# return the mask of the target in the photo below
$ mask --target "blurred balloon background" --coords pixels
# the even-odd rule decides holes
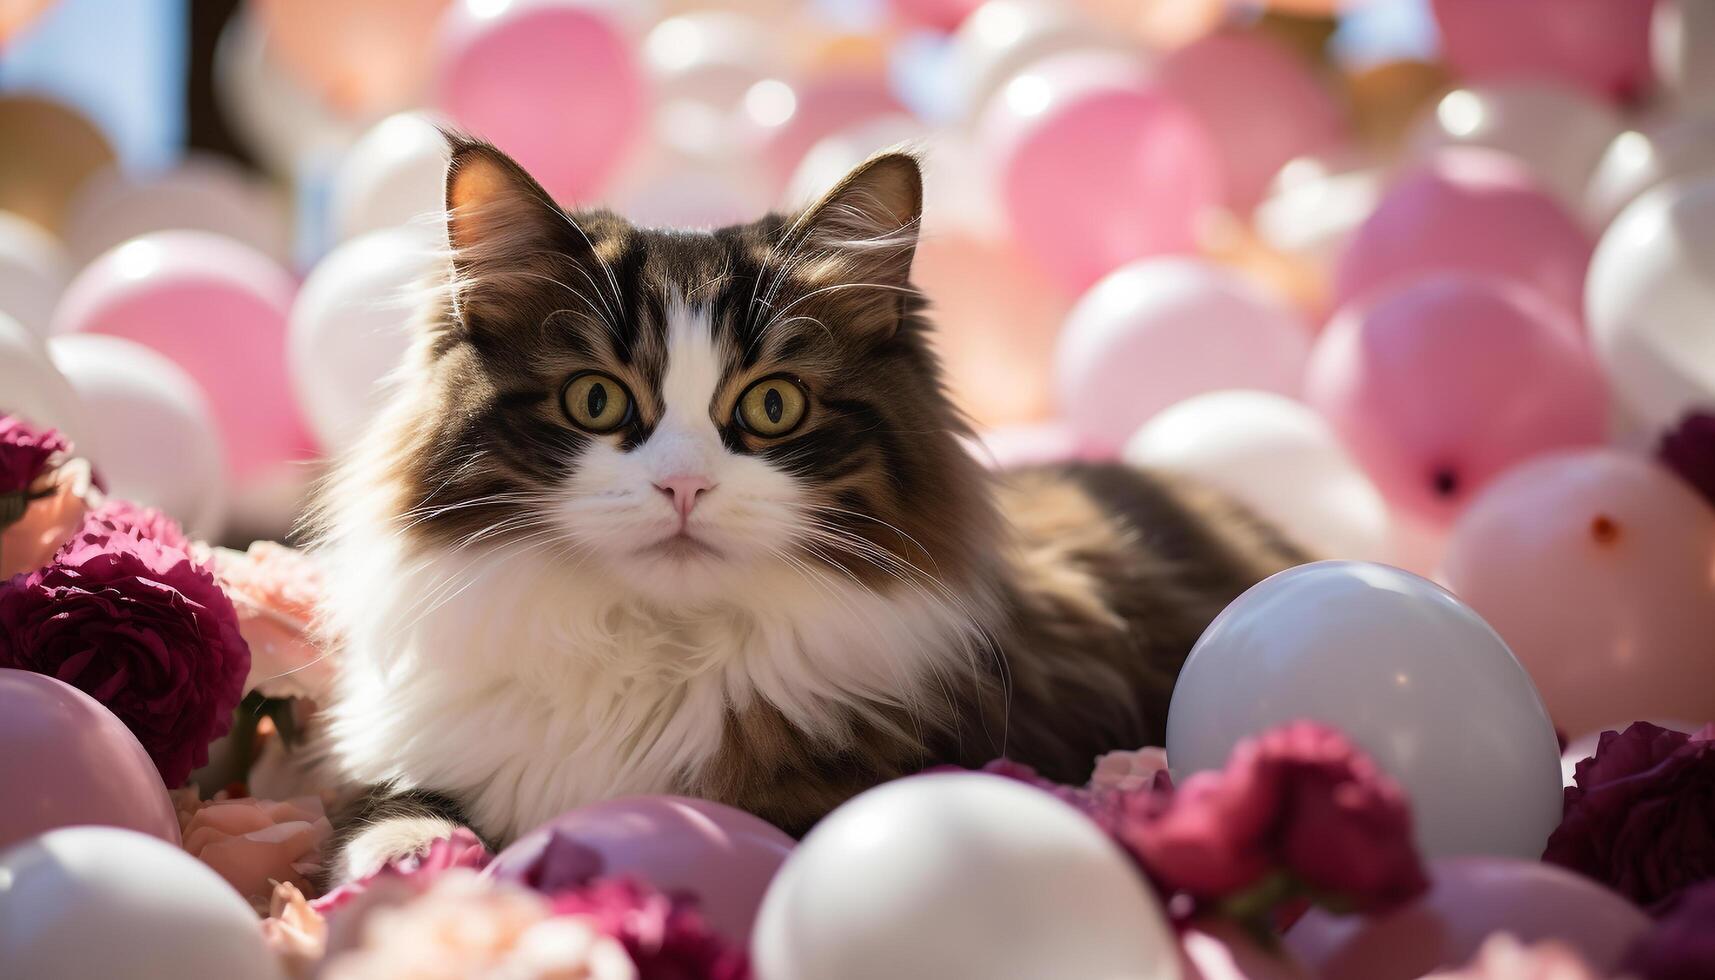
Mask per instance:
[[[802,204],[872,152],[903,142],[923,154],[928,192],[914,278],[931,302],[951,391],[978,431],[972,448],[994,465],[1113,457],[1199,477],[1225,489],[1322,557],[1379,561],[1437,578],[1493,625],[1533,678],[1553,723],[1574,737],[1614,720],[1715,715],[1709,684],[1676,683],[1675,666],[1715,621],[1715,536],[1709,504],[1651,453],[1688,412],[1715,405],[1715,20],[1699,0],[604,0],[61,0],[0,6],[0,408],[68,429],[123,495],[164,508],[201,535],[235,544],[287,535],[326,456],[348,447],[380,402],[410,339],[411,308],[441,267],[442,124],[484,135],[521,159],[566,206],[608,204],[642,224],[708,227]]]

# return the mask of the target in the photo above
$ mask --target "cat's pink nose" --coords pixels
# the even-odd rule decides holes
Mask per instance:
[[[657,490],[668,497],[682,518],[688,518],[700,495],[706,491],[713,489],[714,484],[704,476],[696,474],[676,474],[657,480],[654,484]]]

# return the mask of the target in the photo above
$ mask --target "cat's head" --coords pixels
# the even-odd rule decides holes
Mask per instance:
[[[945,393],[927,333],[923,299],[908,280],[922,204],[918,165],[908,154],[884,154],[862,165],[808,210],[709,232],[644,230],[607,211],[564,211],[521,167],[490,145],[454,137],[447,189],[451,285],[426,328],[406,391],[387,423],[395,525],[415,543],[445,548],[514,547],[576,564],[663,601],[701,602],[741,596],[763,570],[859,581],[869,588],[923,588],[920,578],[958,579],[976,570],[991,519],[981,472],[958,442],[965,426]]]

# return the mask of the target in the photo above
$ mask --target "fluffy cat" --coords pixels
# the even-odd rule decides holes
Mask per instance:
[[[1099,752],[1159,742],[1177,668],[1210,618],[1252,582],[1302,559],[1292,546],[1226,501],[1195,488],[1111,464],[990,475],[965,448],[966,427],[943,390],[924,300],[908,279],[922,199],[916,160],[892,153],[867,161],[804,213],[708,232],[642,230],[606,211],[564,211],[515,163],[488,144],[453,136],[448,184],[449,281],[423,320],[396,397],[334,476],[319,513],[319,547],[332,575],[330,626],[344,644],[337,699],[329,708],[325,750],[349,779],[381,788],[357,808],[339,872],[358,875],[464,823],[496,845],[580,803],[626,794],[673,792],[726,801],[800,834],[838,803],[876,783],[939,763],[979,764],[1004,753],[1065,781],[1081,781]]]

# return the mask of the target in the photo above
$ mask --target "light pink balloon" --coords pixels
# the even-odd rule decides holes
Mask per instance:
[[[1444,582],[1494,626],[1532,676],[1555,725],[1574,736],[1643,719],[1683,718],[1700,724],[1715,717],[1715,511],[1672,473],[1647,459],[1607,448],[1544,457],[1513,470],[1484,492],[1458,521],[1442,568]]]
[[[1462,857],[1438,859],[1430,864],[1431,890],[1417,901],[1380,917],[1337,916],[1319,908],[1311,910],[1285,937],[1285,945],[1322,980],[1413,980],[1437,969],[1462,966],[1473,958],[1485,939],[1497,932],[1507,932],[1527,944],[1549,939],[1560,940],[1582,954],[1599,976],[1613,975],[1631,942],[1651,926],[1648,917],[1629,901],[1589,879],[1556,866],[1511,858]]]
[[[177,845],[181,841],[175,808],[151,758],[122,722],[92,697],[52,677],[19,670],[0,668],[0,792],[0,850],[49,830],[76,825],[105,825],[135,830]]]
[[[796,844],[793,838],[752,814],[707,800],[659,795],[620,798],[575,809],[528,833],[505,849],[485,873],[547,890],[574,885],[591,876],[633,875],[662,890],[686,890],[700,899],[700,911],[710,925],[738,944],[747,943],[765,890]]]
[[[124,337],[156,350],[178,364],[200,384],[213,410],[232,477],[239,482],[263,476],[277,465],[313,455],[313,444],[293,399],[285,364],[286,323],[296,286],[285,270],[249,246],[203,231],[165,231],[134,238],[97,258],[74,279],[57,308],[52,329],[57,333],[88,332]]]
[[[1305,60],[1273,40],[1254,34],[1221,33],[1210,35],[1165,54],[1155,72],[1163,89],[1183,102],[1199,117],[1215,140],[1221,156],[1229,203],[1247,211],[1261,201],[1279,170],[1294,158],[1336,150],[1349,135],[1340,110],[1330,93],[1312,75]]]
[[[1109,53],[1079,52],[1053,56],[1020,74],[992,101],[981,125],[981,147],[992,162],[1001,203],[1017,243],[1070,291],[1080,291],[1125,262],[1154,255],[1196,251],[1198,220],[1221,202],[1223,193],[1218,152],[1206,128],[1186,106]]]
[[[632,147],[644,123],[644,84],[630,42],[598,5],[516,2],[499,4],[465,0],[451,10],[445,23],[433,87],[435,104],[458,125],[514,156],[561,204],[584,202],[599,194]]]
[[[1527,288],[1490,277],[1442,272],[1372,298],[1342,312],[1317,340],[1306,375],[1306,399],[1328,417],[1365,470],[1392,503],[1436,524],[1447,524],[1476,491],[1503,470],[1544,451],[1601,443],[1606,432],[1607,398],[1599,370],[1563,314]]]
[[[746,94],[745,113],[752,126],[770,180],[777,191],[785,187],[809,150],[825,138],[868,121],[899,115],[906,112],[881,77],[862,72],[825,75],[794,85],[775,79],[760,82]]]
[[[890,0],[888,5],[896,17],[909,24],[922,26],[945,32],[954,30],[981,4],[983,0]]]
[[[1652,83],[1650,40],[1651,19],[1655,0],[1433,0],[1433,8],[1440,30],[1444,55],[1461,77],[1474,82],[1506,78],[1545,78],[1566,81],[1607,99],[1629,101],[1645,94]]]
[[[1155,258],[1132,263],[1113,272],[1088,291],[1069,314],[1054,361],[1055,388],[1061,415],[1083,444],[1099,452],[1116,453],[1145,421],[1162,409],[1192,396],[1223,389],[1256,389],[1296,398],[1310,343],[1310,329],[1289,307],[1233,270],[1194,258]]]
[[[1450,147],[1436,152],[1427,163],[1397,180],[1353,237],[1336,269],[1335,291],[1337,306],[1429,271],[1454,270],[1494,274],[1530,284],[1574,317],[1573,327],[1581,323],[1584,299],[1584,277],[1594,246],[1575,218],[1541,186],[1520,161],[1496,151],[1473,147]]]

